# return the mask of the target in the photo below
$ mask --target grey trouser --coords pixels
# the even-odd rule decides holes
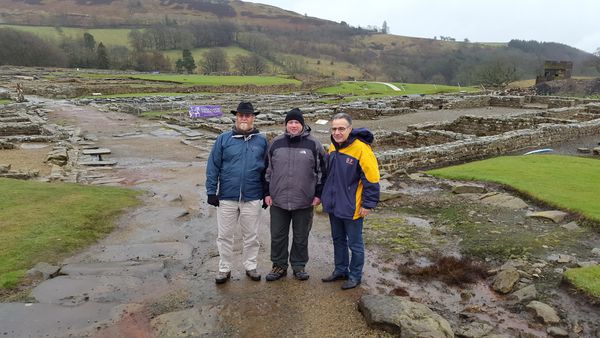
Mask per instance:
[[[235,231],[238,226],[241,228],[243,242],[242,257],[243,265],[246,270],[256,269],[257,265],[257,257],[260,245],[257,235],[260,221],[260,206],[261,204],[259,200],[244,202],[221,200],[220,205],[217,209],[218,230],[217,245],[220,257],[219,268],[219,272],[227,272],[232,270],[234,235]]]
[[[288,269],[288,248],[290,221],[291,222],[293,236],[291,249],[289,253],[289,260],[290,264],[295,271],[304,268],[309,259],[308,252],[308,238],[312,226],[313,216],[313,206],[307,208],[294,210],[286,210],[273,205],[270,209],[271,254],[271,259],[273,266],[277,266]]]

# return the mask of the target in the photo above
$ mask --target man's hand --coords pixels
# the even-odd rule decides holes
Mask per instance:
[[[216,207],[219,207],[219,200],[217,196],[218,195],[216,195],[210,194],[212,195],[208,195],[207,202],[209,204]]]
[[[360,216],[363,217],[367,216],[368,214],[372,212],[372,209],[368,209],[361,207],[359,213]]]
[[[264,205],[269,206],[273,205],[272,204],[272,198],[269,196],[265,196],[263,202],[263,208],[267,209],[266,208]]]
[[[320,198],[315,196],[312,201],[311,205],[314,206],[318,206],[321,202]]]

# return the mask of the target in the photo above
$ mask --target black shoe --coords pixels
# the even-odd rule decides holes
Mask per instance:
[[[310,276],[303,268],[302,269],[294,270],[293,273],[294,277],[299,280],[302,281],[308,280]]]
[[[251,269],[253,270],[246,270],[246,274],[251,280],[255,281],[259,281],[261,280],[261,276],[257,271],[256,269]]]
[[[323,278],[322,277],[322,282],[333,282],[339,280],[347,280],[348,278],[349,277],[345,274],[336,272],[333,272],[330,276]]]
[[[341,287],[342,290],[345,290],[354,288],[361,284],[361,282],[350,279],[349,279],[343,283]]]
[[[271,272],[268,273],[265,278],[268,281],[274,281],[279,279],[287,275],[287,267],[285,268],[277,266],[274,266]]]
[[[217,276],[215,279],[215,283],[218,284],[222,284],[226,282],[231,276],[231,272],[229,271],[227,272],[218,272]]]

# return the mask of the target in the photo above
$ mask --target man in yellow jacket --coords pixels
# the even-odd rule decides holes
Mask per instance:
[[[331,120],[331,144],[328,151],[328,173],[324,186],[321,198],[324,210],[329,214],[334,250],[335,269],[330,276],[322,279],[323,282],[332,282],[338,280],[346,280],[341,287],[343,290],[354,288],[361,283],[362,273],[364,262],[364,245],[362,236],[363,218],[375,208],[379,200],[380,189],[379,184],[380,177],[377,160],[372,150],[373,134],[364,128],[352,128],[352,117],[345,113],[338,113]],[[350,259],[349,250],[352,255]]]

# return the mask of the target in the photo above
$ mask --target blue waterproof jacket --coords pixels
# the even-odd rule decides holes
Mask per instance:
[[[246,135],[238,133],[234,130],[223,133],[219,135],[213,146],[207,163],[206,178],[206,185],[207,195],[218,195],[220,200],[248,201],[263,199],[264,195],[264,176],[266,168],[266,153],[268,145],[266,138],[255,130]]]
[[[377,160],[370,146],[374,139],[371,132],[362,128],[354,128],[348,138],[343,144],[339,144],[331,137],[332,142],[329,148],[328,171],[327,176],[321,197],[324,211],[342,219],[355,220],[360,218],[360,207],[371,209],[375,208],[379,200],[380,190],[379,182],[380,178]]]

